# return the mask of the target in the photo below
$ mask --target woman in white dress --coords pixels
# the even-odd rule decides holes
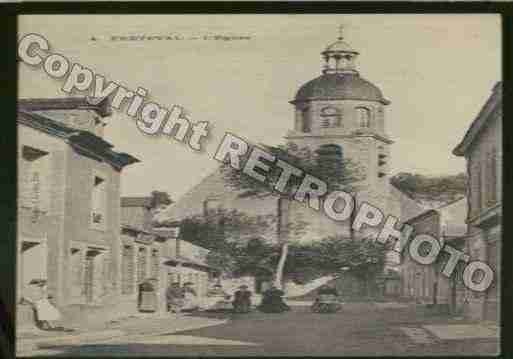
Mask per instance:
[[[48,299],[47,284],[46,280],[34,280],[30,283],[36,287],[34,299],[33,297],[32,302],[36,312],[37,320],[41,326],[41,328],[47,330],[56,329],[54,323],[61,319],[61,315],[58,309],[50,303]]]

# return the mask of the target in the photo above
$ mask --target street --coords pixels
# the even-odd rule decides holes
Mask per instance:
[[[223,324],[193,330],[165,333],[165,328],[158,334],[139,337],[124,337],[84,344],[63,345],[53,346],[36,354],[69,356],[88,355],[185,356],[247,356],[310,355],[314,356],[397,355],[445,355],[496,354],[498,349],[498,340],[493,328],[478,328],[457,320],[438,317],[426,317],[405,306],[388,306],[377,303],[346,303],[343,310],[335,314],[322,314],[312,313],[307,306],[293,306],[292,311],[282,314],[266,314],[255,311],[249,314],[227,314],[222,317],[229,320]],[[444,328],[452,328],[444,332],[456,333],[455,338],[443,338]],[[438,330],[434,332],[425,327]],[[208,316],[201,313],[196,316]]]

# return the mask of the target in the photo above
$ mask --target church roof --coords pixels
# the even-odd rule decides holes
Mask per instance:
[[[294,101],[292,103],[311,100],[355,100],[374,101],[382,103],[386,105],[391,102],[385,99],[380,89],[376,86],[361,77],[356,73],[338,73],[330,74],[326,73],[308,82],[301,87],[296,94]]]
[[[452,152],[459,157],[464,155],[482,131],[494,116],[491,115],[502,107],[502,82],[498,82],[494,87],[491,95],[487,100],[485,104],[467,131],[463,139]]]

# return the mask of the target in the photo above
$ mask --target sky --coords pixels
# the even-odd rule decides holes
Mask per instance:
[[[501,80],[501,17],[493,14],[427,15],[232,15],[24,15],[19,18],[19,36],[32,32],[43,35],[50,42],[51,50],[131,89],[142,87],[149,91],[148,99],[170,109],[175,104],[184,107],[192,122],[209,121],[211,129],[203,152],[195,152],[182,143],[168,137],[142,135],[133,120],[122,112],[114,112],[105,129],[105,139],[115,145],[115,150],[129,153],[142,161],[123,169],[121,188],[122,196],[144,196],[155,190],[168,191],[175,200],[219,166],[213,156],[226,131],[255,142],[272,145],[283,143],[283,136],[293,127],[294,113],[290,102],[301,85],[321,74],[321,51],[337,38],[339,25],[344,24],[344,39],[358,51],[357,68],[361,76],[378,86],[391,102],[385,112],[386,133],[395,141],[391,149],[391,173],[412,172],[428,175],[453,174],[465,171],[465,160],[451,154],[490,94],[495,83]],[[19,97],[65,97],[61,81],[51,78],[40,68],[31,68],[20,62],[19,73]],[[250,40],[178,40],[112,41],[111,36],[145,35],[152,36],[173,34],[185,37],[204,35],[250,36]]]

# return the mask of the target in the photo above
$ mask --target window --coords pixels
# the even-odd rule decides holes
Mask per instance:
[[[341,125],[341,118],[339,110],[333,107],[326,107],[321,110],[320,116],[321,118],[321,127],[326,128],[340,127]]]
[[[302,132],[303,132],[307,133],[311,131],[310,119],[309,116],[309,108],[304,108],[302,111],[301,119],[302,123]]]
[[[318,159],[320,166],[322,167],[333,176],[341,176],[343,168],[343,150],[341,146],[334,144],[321,145],[317,151]]]
[[[357,118],[359,122],[359,126],[363,128],[369,128],[370,126],[370,121],[371,113],[369,109],[364,107],[360,107],[356,108]]]
[[[106,182],[104,178],[95,175],[93,179],[92,200],[92,206],[91,219],[93,226],[104,228],[105,224],[106,208]]]
[[[473,169],[471,185],[472,193],[472,216],[478,215],[482,207],[482,195],[481,182],[482,184],[481,177],[481,164],[478,162]]]
[[[488,155],[486,159],[486,194],[485,192],[486,198],[486,202],[487,206],[492,206],[497,203],[497,162],[496,158],[497,156],[495,147]]]
[[[488,262],[491,267],[494,271],[496,277],[489,288],[487,293],[489,298],[493,300],[497,300],[497,297],[500,296],[500,256],[501,252],[500,247],[500,241],[493,241],[488,244]]]
[[[147,252],[145,247],[140,247],[137,254],[137,282],[140,283],[144,280],[146,279],[147,273],[146,275],[147,256]]]
[[[70,290],[71,292],[71,296],[76,300],[80,300],[82,295],[83,281],[83,258],[82,251],[77,248],[71,248],[70,253],[70,276],[71,286]]]
[[[49,153],[38,149],[27,146],[23,146],[22,153],[22,161],[21,170],[23,174],[20,178],[23,182],[20,191],[20,203],[21,207],[29,208],[38,213],[47,211],[49,207],[50,196],[49,195],[49,190],[50,190],[48,181],[50,177],[49,164]]]
[[[124,245],[122,251],[122,273],[121,271],[122,279],[122,294],[129,294],[133,293],[134,288],[133,284],[134,274],[134,250],[133,246]]]
[[[159,278],[159,254],[157,249],[153,249],[152,252],[152,277],[158,280]]]

